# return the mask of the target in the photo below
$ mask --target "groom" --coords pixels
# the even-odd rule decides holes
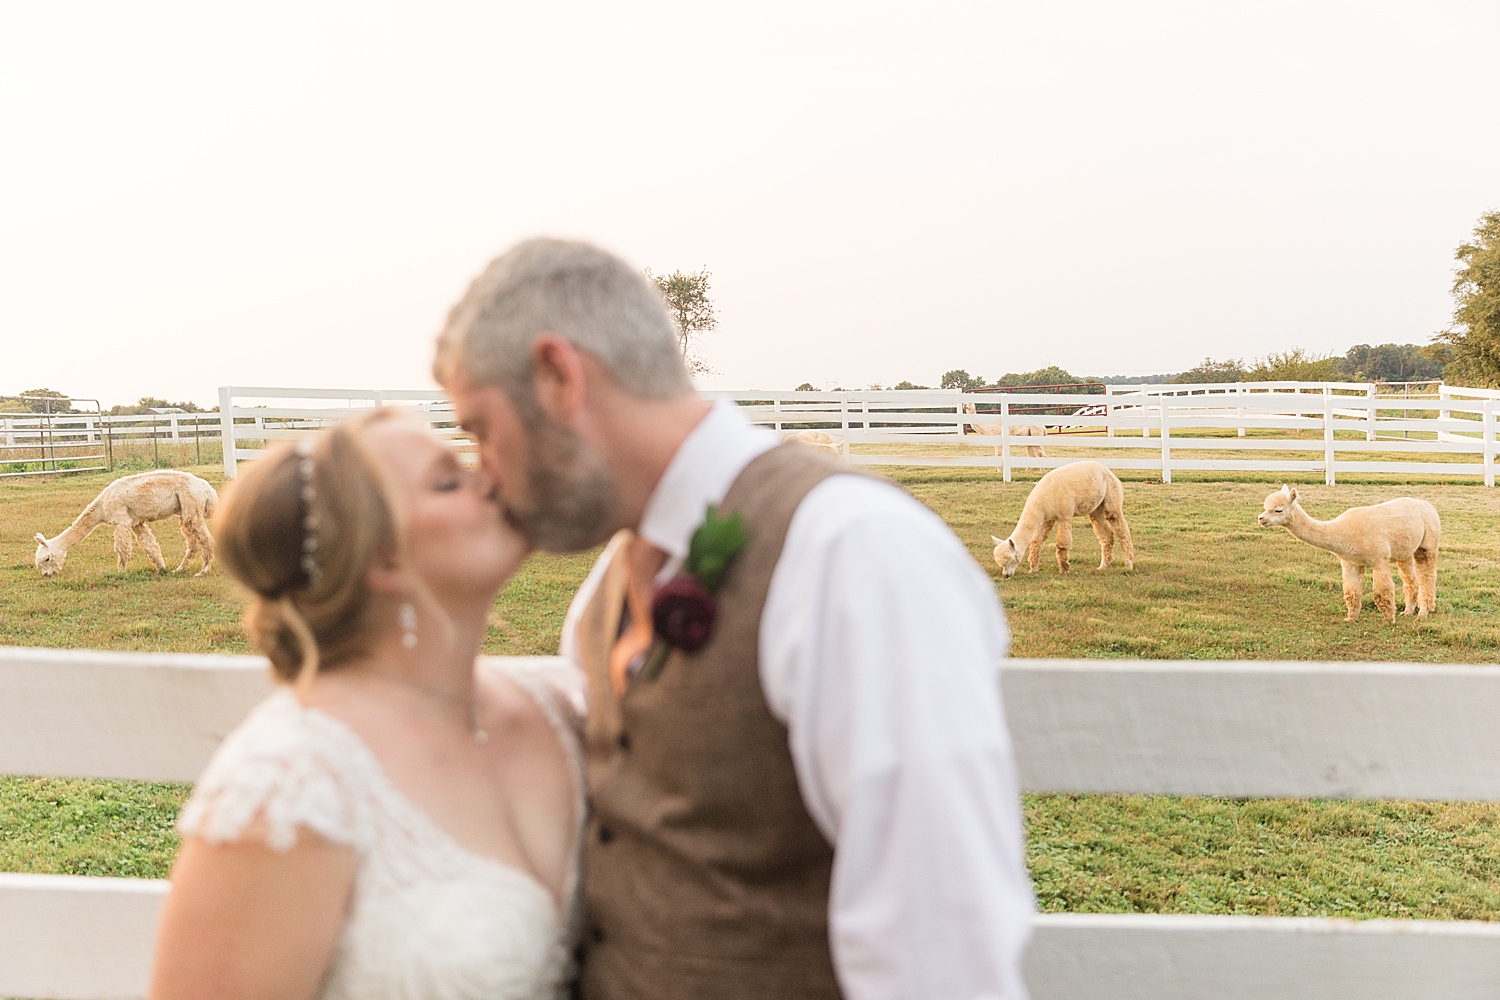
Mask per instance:
[[[512,522],[544,550],[575,551],[610,542],[574,600],[563,628],[562,651],[588,675],[587,769],[591,814],[583,850],[586,917],[579,991],[586,1000],[997,998],[1025,998],[1020,963],[1032,914],[1015,770],[999,697],[998,668],[1009,638],[992,582],[941,520],[899,489],[748,423],[732,402],[706,403],[693,391],[670,320],[654,287],[626,263],[588,244],[540,239],[523,242],[490,264],[453,309],[438,340],[435,373],[449,393]],[[679,590],[696,569],[717,608],[704,637],[654,632],[651,605],[665,584]],[[742,545],[720,531],[719,552],[732,557],[719,580],[688,550],[711,505],[743,525]]]

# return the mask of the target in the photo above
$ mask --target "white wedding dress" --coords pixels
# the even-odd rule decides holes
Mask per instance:
[[[534,697],[553,724],[573,766],[578,790],[576,835],[563,908],[530,874],[462,848],[389,781],[374,755],[349,726],[320,711],[303,707],[289,688],[276,691],[221,744],[178,820],[180,832],[214,842],[236,841],[254,820],[258,832],[273,849],[290,849],[301,827],[355,850],[358,864],[349,913],[323,992],[323,1000],[553,1000],[567,995],[579,914],[577,849],[583,814],[582,759],[571,679],[558,673],[561,666],[509,663],[500,668]]]

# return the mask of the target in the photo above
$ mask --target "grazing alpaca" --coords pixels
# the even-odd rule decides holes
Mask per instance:
[[[1429,502],[1414,498],[1399,498],[1371,506],[1350,508],[1330,521],[1315,520],[1301,508],[1295,488],[1285,485],[1267,497],[1257,520],[1263,526],[1283,526],[1298,539],[1338,555],[1342,568],[1344,598],[1347,610],[1346,621],[1357,620],[1361,609],[1364,567],[1371,567],[1375,604],[1388,623],[1394,622],[1396,604],[1391,564],[1399,566],[1405,599],[1404,615],[1424,617],[1435,610],[1437,560],[1441,529],[1439,514]]]
[[[1029,424],[1010,424],[1008,429],[1010,437],[1043,437],[1047,434],[1045,426]],[[976,434],[983,435],[1001,436],[1001,425],[998,421],[993,423],[968,422]],[[1026,454],[1030,457],[1046,457],[1042,445],[1025,445]],[[963,413],[977,415],[975,403],[964,403]],[[1001,454],[1001,446],[996,445],[994,453],[998,458]],[[989,416],[999,416],[994,413]]]
[[[203,566],[197,576],[208,574],[213,557],[214,542],[207,525],[219,502],[214,488],[203,479],[181,471],[161,470],[123,477],[109,484],[62,533],[49,540],[38,532],[35,565],[47,578],[60,573],[69,549],[102,524],[114,525],[114,544],[119,572],[125,570],[135,536],[159,572],[166,569],[162,551],[147,523],[180,514],[182,532],[188,547],[175,572],[182,572],[196,555],[201,558]]]
[[[1037,572],[1041,548],[1053,526],[1057,529],[1056,552],[1060,572],[1069,572],[1069,554],[1072,544],[1072,521],[1075,516],[1087,515],[1102,549],[1099,571],[1113,563],[1115,543],[1119,543],[1126,568],[1133,569],[1133,544],[1123,510],[1123,488],[1117,476],[1097,461],[1080,461],[1056,468],[1044,475],[1028,496],[1018,523],[1008,539],[991,538],[995,542],[994,557],[1005,578],[1013,576],[1019,566],[1021,550],[1027,550],[1030,572]]]
[[[841,456],[842,452],[838,441],[831,435],[825,432],[816,430],[805,430],[788,433],[784,440],[795,440],[814,448],[820,449],[836,456]]]

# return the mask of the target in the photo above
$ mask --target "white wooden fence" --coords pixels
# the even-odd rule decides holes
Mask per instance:
[[[220,386],[219,391],[219,415],[225,478],[234,478],[239,461],[258,457],[267,442],[300,437],[309,431],[376,407],[398,406],[424,422],[463,451],[470,450],[466,440],[454,423],[452,408],[445,395],[439,390],[381,390]]]
[[[1500,667],[1335,663],[1014,660],[1004,663],[1001,680],[1023,788],[1028,790],[1500,801]],[[1025,969],[1034,1000],[1306,1000],[1331,997],[1478,999],[1500,995],[1500,924],[1175,915],[1046,914],[1038,917]],[[270,688],[265,661],[250,657],[131,654],[0,648],[0,773],[186,781],[195,777],[220,739]],[[0,995],[75,1000],[140,997],[146,983],[156,920],[167,885],[161,881],[0,874]]]
[[[955,390],[792,392],[765,390],[702,393],[738,402],[752,421],[785,433],[814,428],[831,433],[854,465],[994,466],[1009,482],[1015,469],[1046,469],[1089,456],[1115,469],[1156,470],[1169,483],[1175,472],[1200,471],[1322,474],[1329,485],[1341,474],[1384,473],[1436,476],[1474,476],[1493,487],[1500,391],[1442,386],[1428,397],[1381,394],[1376,384],[1279,382],[1202,385],[1105,386],[1104,394],[962,393]],[[367,407],[402,404],[458,442],[450,406],[438,391],[245,388],[220,388],[225,475],[232,478],[239,460],[256,456],[263,441],[294,436]],[[1019,437],[1010,430],[1020,424],[1046,424],[1046,438]],[[1027,457],[1024,447],[1042,444],[1048,457]],[[973,454],[975,446],[995,446],[998,455]]]

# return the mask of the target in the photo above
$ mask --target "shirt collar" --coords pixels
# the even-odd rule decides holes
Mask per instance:
[[[702,523],[707,505],[720,503],[739,474],[756,457],[778,444],[778,437],[769,430],[751,425],[733,400],[719,400],[680,445],[649,498],[640,524],[639,535],[668,554],[667,561],[658,577],[658,583],[676,574],[687,554],[692,535]]]

